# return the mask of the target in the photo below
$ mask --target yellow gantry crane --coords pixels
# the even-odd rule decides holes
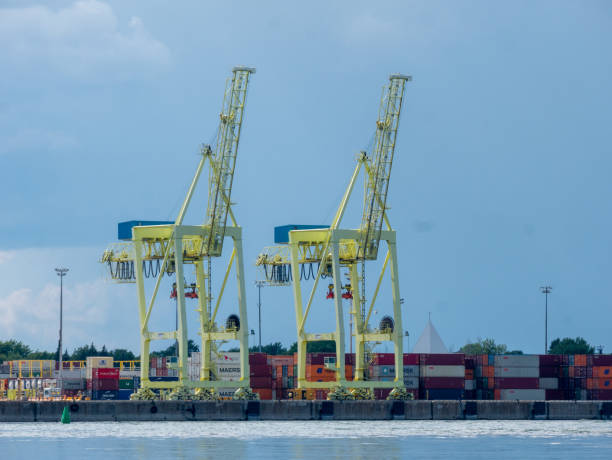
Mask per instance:
[[[396,243],[396,232],[392,229],[387,216],[387,194],[405,86],[411,76],[393,74],[384,89],[379,110],[372,155],[362,152],[358,155],[357,164],[330,228],[289,230],[289,245],[265,247],[256,262],[264,274],[261,280],[271,285],[292,285],[295,305],[298,353],[298,388],[329,388],[331,383],[306,381],[306,355],[308,342],[327,340],[336,341],[336,382],[330,382],[338,387],[367,388],[403,388],[403,335],[399,288]],[[334,299],[336,328],[334,332],[313,333],[306,331],[306,322],[309,316],[319,281],[323,277],[331,277],[329,297]],[[390,382],[365,380],[365,354],[367,342],[393,342],[395,355],[395,380]],[[345,374],[345,330],[342,297],[353,297],[351,313],[355,325],[356,361],[354,380],[347,382]],[[362,220],[360,229],[342,229],[340,225],[355,184],[363,168],[365,187]],[[384,317],[377,329],[368,326],[386,270],[390,264],[393,317]],[[386,241],[387,251],[377,284],[367,309],[365,295],[365,262],[377,260],[380,241]],[[304,305],[301,279],[314,276],[314,283]],[[341,285],[341,268],[348,270],[350,285]],[[347,291],[345,296],[340,295],[344,287]],[[312,267],[319,265],[316,274]],[[362,270],[361,277],[358,268],[360,263]]]
[[[204,145],[201,150],[202,157],[175,222],[163,225],[136,225],[131,228],[132,237],[130,242],[113,244],[103,254],[101,262],[108,265],[111,277],[118,282],[135,282],[137,287],[140,327],[141,359],[141,391],[156,388],[170,388],[180,392],[195,388],[215,390],[228,387],[249,389],[248,331],[242,243],[242,229],[238,226],[232,210],[231,193],[249,80],[256,69],[236,66],[226,86],[220,120],[214,146]],[[176,340],[178,344],[178,382],[152,382],[149,378],[150,344],[151,340]],[[149,322],[164,275],[175,277],[178,326],[176,330],[157,332],[149,330]],[[214,341],[236,340],[240,341],[241,377],[239,381],[228,382],[214,379],[214,371],[211,364],[211,351],[214,347]],[[198,295],[190,295],[198,298],[199,330],[201,337],[201,358],[200,381],[190,381],[188,373],[188,332],[184,294],[186,289]],[[201,225],[184,225],[183,220],[202,172],[207,161],[209,165],[208,200],[205,223]],[[217,326],[217,318],[228,279],[233,265],[237,276],[237,303],[239,315],[230,315],[224,326]],[[226,236],[232,239],[233,247],[221,286],[213,306],[211,287],[211,259],[221,257]],[[184,267],[188,263],[194,266],[196,283],[185,286]],[[156,278],[152,293],[147,297],[144,280],[149,277]],[[229,214],[230,224],[226,223]]]

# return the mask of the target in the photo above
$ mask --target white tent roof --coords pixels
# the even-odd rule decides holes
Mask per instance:
[[[431,320],[429,320],[422,334],[413,348],[413,353],[449,353],[449,352],[432,323]]]

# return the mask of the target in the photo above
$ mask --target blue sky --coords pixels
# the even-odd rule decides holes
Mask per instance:
[[[116,223],[128,219],[174,219],[198,160],[198,145],[211,139],[216,129],[224,82],[234,64],[257,67],[249,93],[232,198],[244,235],[250,329],[256,327],[255,259],[261,248],[272,243],[274,225],[329,222],[350,177],[356,152],[366,147],[373,131],[381,89],[390,73],[410,73],[415,80],[407,86],[389,194],[390,218],[397,231],[404,321],[414,345],[430,314],[446,345],[456,348],[478,337],[492,337],[514,349],[535,353],[543,352],[543,284],[551,284],[549,337],[582,336],[612,352],[610,297],[606,289],[612,272],[610,235],[612,72],[609,50],[612,39],[612,6],[606,1],[576,2],[308,2],[236,2],[74,1],[3,1],[0,10],[0,182],[3,216],[0,223],[0,339],[17,338],[44,349],[56,347],[58,280],[52,268],[62,264],[71,268],[66,280],[66,341],[68,349],[87,342],[138,349],[135,286],[109,284],[97,259],[106,246],[116,238]],[[263,288],[263,342],[295,340],[293,304],[290,288]],[[311,331],[332,330],[322,287],[319,317],[313,319]],[[202,222],[207,202],[201,192],[194,201],[187,221]],[[171,301],[153,324],[165,330],[173,318]],[[358,206],[348,213],[345,224],[355,227],[360,221]],[[382,294],[379,317],[388,309],[388,297]],[[376,267],[370,268],[367,280],[374,280]]]

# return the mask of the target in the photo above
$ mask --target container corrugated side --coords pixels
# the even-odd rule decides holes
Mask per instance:
[[[546,394],[546,390],[540,389],[500,389],[499,392],[501,400],[545,400]]]
[[[420,377],[458,377],[465,378],[465,367],[462,365],[429,365],[425,366],[420,366]]]
[[[520,377],[525,378],[540,378],[539,367],[494,367],[494,377],[512,377],[516,378]]]
[[[494,358],[495,367],[540,367],[540,355],[496,355]]]

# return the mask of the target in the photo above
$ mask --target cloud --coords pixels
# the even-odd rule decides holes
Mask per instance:
[[[139,344],[137,331],[138,316],[133,285],[118,285],[108,282],[104,275],[103,267],[97,263],[101,249],[93,247],[69,247],[65,248],[35,248],[0,251],[0,340],[17,339],[37,349],[52,350],[57,346],[59,323],[59,307],[60,293],[59,280],[53,268],[59,266],[68,266],[70,270],[63,285],[64,343],[69,350],[93,341],[97,345],[105,344],[112,348],[119,347],[137,350]]]
[[[137,70],[165,67],[169,63],[170,55],[168,48],[149,34],[140,18],[132,17],[124,28],[120,24],[111,6],[98,0],[81,0],[64,9],[54,10],[44,6],[34,6],[19,8],[0,8],[0,57],[13,73],[20,70],[29,74],[36,71],[51,71],[72,77],[95,77],[101,74],[117,76],[125,76]]]
[[[76,138],[63,132],[57,131],[30,129],[23,129],[7,137],[0,135],[0,154],[28,150],[38,150],[56,152],[70,150],[78,145]]]
[[[5,263],[11,260],[14,256],[14,252],[12,251],[0,251],[0,265]]]
[[[0,338],[15,338],[33,346],[51,349],[49,343],[57,343],[59,326],[59,307],[60,289],[58,285],[48,284],[38,291],[32,288],[23,288],[15,290],[0,300]],[[108,343],[109,337],[100,336],[100,328],[109,327],[112,319],[121,313],[114,307],[113,294],[110,290],[110,285],[101,280],[76,284],[70,287],[64,287],[63,295],[64,315],[64,342],[70,348],[94,341],[98,343]]]

